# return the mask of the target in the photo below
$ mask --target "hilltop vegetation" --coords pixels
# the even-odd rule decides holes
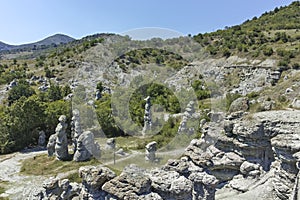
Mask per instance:
[[[266,12],[260,18],[255,17],[251,20],[248,20],[242,24],[230,27],[225,27],[225,29],[210,33],[200,34],[194,36],[194,39],[202,45],[211,56],[216,57],[228,57],[232,55],[237,55],[244,57],[264,59],[269,58],[274,58],[279,60],[278,65],[281,66],[291,66],[295,68],[299,68],[300,54],[300,9],[300,5],[299,1],[297,1],[288,6],[274,9],[274,11]]]
[[[158,65],[164,66],[168,66],[178,70],[182,67],[188,64],[188,62],[179,55],[172,52],[161,49],[149,48],[144,48],[142,49],[134,50],[130,51],[123,55],[119,57],[115,60],[117,62],[124,72],[127,72],[127,68],[130,67],[134,68],[134,67],[138,65],[145,64],[155,63]]]

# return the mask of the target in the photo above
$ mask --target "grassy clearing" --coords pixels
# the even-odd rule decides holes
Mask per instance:
[[[23,161],[21,169],[21,173],[27,175],[36,175],[55,176],[59,173],[66,172],[73,170],[79,169],[81,166],[92,165],[97,165],[101,164],[98,160],[94,159],[91,160],[86,162],[63,161],[56,160],[56,158],[54,157],[49,157],[46,155],[39,155],[32,158],[30,158]]]

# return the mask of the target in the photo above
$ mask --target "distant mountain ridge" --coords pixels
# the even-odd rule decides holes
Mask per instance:
[[[15,45],[11,45],[4,43],[0,41],[0,52],[3,51],[19,50],[26,49],[26,50],[30,49],[34,49],[43,48],[51,46],[56,46],[61,44],[65,44],[74,41],[75,39],[69,36],[62,34],[55,34],[37,42],[27,44]]]

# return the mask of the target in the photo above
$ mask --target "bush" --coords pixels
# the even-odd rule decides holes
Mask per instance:
[[[222,50],[222,55],[227,58],[230,57],[231,53],[229,49],[227,47]]]
[[[266,56],[271,56],[273,54],[273,50],[272,47],[267,47],[263,48],[263,54]]]

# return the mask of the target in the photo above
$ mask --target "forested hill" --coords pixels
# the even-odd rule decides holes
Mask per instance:
[[[248,20],[240,25],[236,25],[231,27],[227,27],[223,30],[219,30],[215,32],[200,34],[194,36],[195,40],[205,47],[207,52],[214,57],[237,55],[244,57],[259,58],[264,58],[271,57],[277,59],[281,59],[280,65],[287,66],[287,65],[299,62],[300,48],[300,5],[299,1],[296,1],[285,7],[276,8],[272,11],[266,12],[259,17],[255,17],[251,20]]]

